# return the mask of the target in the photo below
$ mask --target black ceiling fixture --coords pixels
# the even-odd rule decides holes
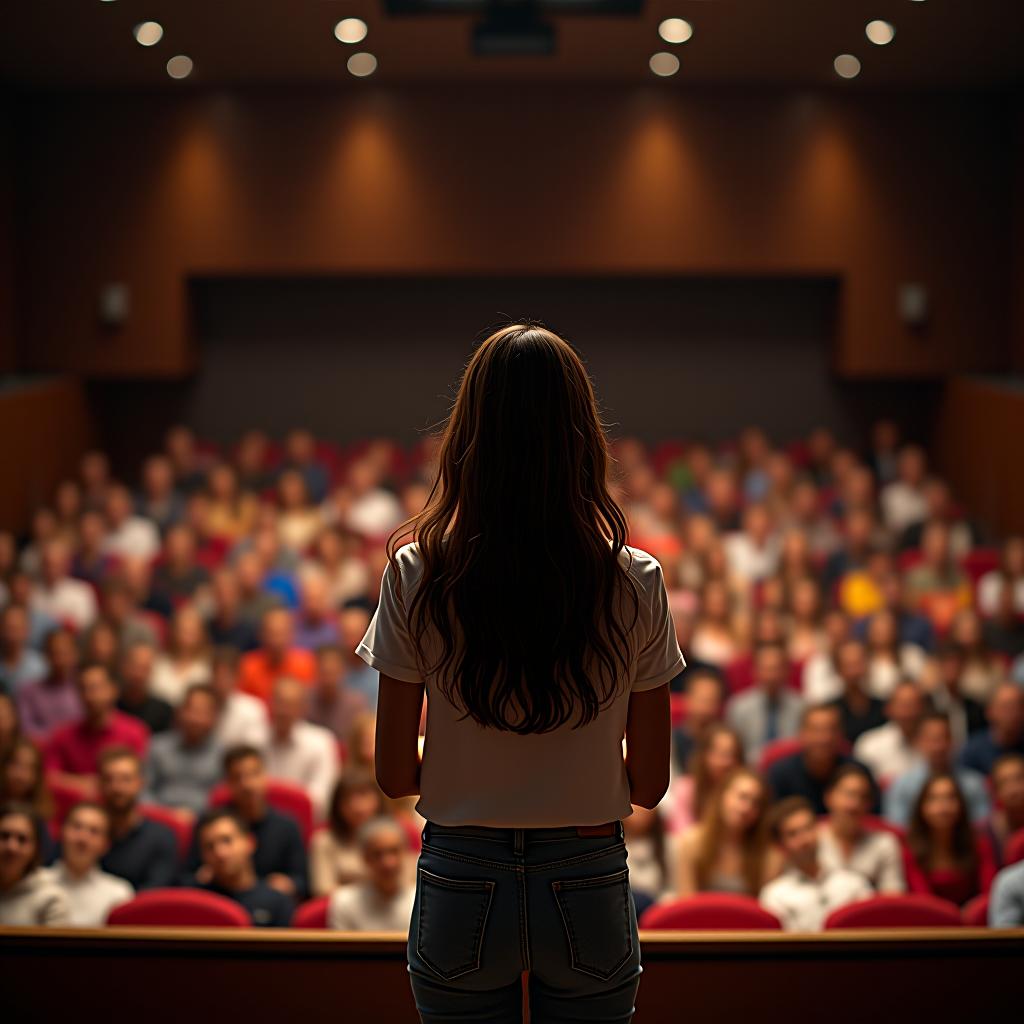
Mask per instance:
[[[471,32],[471,52],[478,56],[549,56],[556,52],[556,28],[544,15],[571,15],[636,16],[642,12],[645,0],[382,0],[386,13],[393,16],[441,14],[481,14],[481,19],[473,25]]]

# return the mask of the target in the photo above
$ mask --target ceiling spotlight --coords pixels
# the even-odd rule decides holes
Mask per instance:
[[[841,54],[835,58],[834,63],[835,72],[841,77],[847,79],[851,79],[857,76],[861,69],[861,63],[858,58],[850,54]]]
[[[685,42],[693,36],[693,26],[686,20],[679,18],[667,18],[660,23],[658,30],[660,36],[666,43],[677,44]]]
[[[650,68],[653,73],[661,77],[668,77],[675,74],[679,70],[680,64],[679,60],[673,53],[663,52],[656,53],[650,58],[649,63]]]
[[[163,33],[163,29],[161,25],[154,21],[148,21],[137,24],[133,29],[133,34],[136,40],[140,45],[148,47],[156,44],[162,37]]]
[[[889,23],[883,20],[873,20],[866,25],[865,32],[868,40],[877,45],[882,46],[888,44],[893,40],[895,33],[894,27]]]
[[[193,70],[193,62],[188,56],[182,55],[177,55],[168,60],[166,67],[169,76],[176,79],[182,79],[187,77]]]
[[[343,19],[336,24],[334,30],[335,37],[342,43],[353,44],[360,42],[365,38],[368,32],[368,25],[361,19],[352,17]]]
[[[347,62],[347,67],[350,73],[357,77],[365,77],[373,74],[377,67],[378,62],[376,58],[373,54],[366,52],[359,52],[351,55]]]

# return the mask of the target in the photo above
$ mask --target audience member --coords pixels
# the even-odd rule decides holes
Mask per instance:
[[[668,795],[659,805],[659,811],[665,816],[670,832],[680,832],[700,819],[713,789],[731,769],[745,761],[742,741],[734,729],[722,722],[711,722],[701,733],[688,765],[688,772],[674,778]]]
[[[58,627],[49,633],[44,641],[48,670],[44,677],[21,687],[17,694],[18,711],[22,728],[26,735],[38,741],[47,739],[57,728],[81,720],[84,711],[77,680],[79,659],[77,646],[73,633],[64,627]]]
[[[312,652],[293,645],[291,612],[285,608],[274,608],[264,613],[261,629],[261,647],[242,656],[240,667],[240,690],[269,702],[271,692],[276,681],[286,677],[311,685],[316,676],[316,660]]]
[[[131,884],[121,878],[102,870],[99,864],[110,845],[111,819],[105,807],[96,803],[80,802],[68,811],[61,830],[61,856],[48,871],[52,879],[67,897],[70,912],[69,923],[76,926],[97,927],[104,925],[112,908],[131,899],[135,895]]]
[[[868,694],[867,661],[865,646],[859,641],[850,639],[840,645],[836,653],[836,668],[843,685],[843,693],[829,703],[839,710],[843,732],[848,743],[853,744],[864,733],[885,724],[885,713],[882,701]]]
[[[27,610],[20,605],[7,604],[0,613],[0,688],[14,694],[25,685],[41,679],[47,674],[48,665],[41,653],[30,646],[29,619]]]
[[[814,932],[822,930],[826,917],[836,908],[870,897],[873,893],[870,883],[860,874],[842,867],[824,865],[819,858],[818,822],[814,809],[803,796],[785,797],[774,807],[771,818],[771,835],[785,857],[785,867],[780,875],[765,885],[760,894],[760,904],[776,916],[787,931]]]
[[[344,655],[339,646],[334,644],[321,647],[316,651],[317,667],[316,681],[308,699],[307,719],[314,724],[328,729],[339,741],[347,736],[357,716],[370,710],[367,699],[363,693],[351,689],[347,683]]]
[[[196,833],[203,864],[207,869],[207,880],[197,883],[204,889],[235,900],[247,910],[254,925],[284,927],[289,925],[294,911],[294,904],[291,898],[259,878],[252,864],[256,841],[247,824],[234,812],[225,808],[216,808],[206,812],[197,822]]]
[[[873,794],[871,777],[860,767],[852,763],[839,767],[824,796],[829,815],[819,825],[819,860],[823,866],[848,869],[863,875],[878,893],[901,893],[907,889],[900,844],[893,832],[867,825],[867,818]]]
[[[173,614],[166,651],[159,655],[154,664],[151,687],[154,694],[175,707],[180,703],[185,692],[192,684],[210,682],[209,646],[202,618],[193,604],[182,604]]]
[[[797,732],[804,701],[788,686],[789,666],[785,646],[780,643],[766,643],[759,647],[755,655],[755,685],[731,698],[726,706],[725,719],[741,736],[748,761],[753,765],[758,764],[763,748],[776,740],[792,738]]]
[[[60,625],[68,625],[75,630],[82,630],[90,626],[97,616],[97,603],[93,589],[89,584],[70,575],[70,552],[66,543],[58,538],[47,542],[42,551],[40,576],[31,589],[31,608],[48,616]]]
[[[954,776],[948,773],[932,775],[922,788],[914,807],[907,833],[907,843],[913,858],[908,880],[911,890],[931,893],[961,905],[978,895],[988,893],[996,869],[993,852],[986,836],[972,828],[965,799]]]
[[[41,865],[39,839],[42,824],[35,819],[30,806],[11,802],[0,807],[0,926],[58,926],[70,923],[70,909],[66,895]]]
[[[350,931],[391,931],[408,932],[417,888],[408,882],[405,861],[410,855],[408,838],[399,824],[387,816],[372,819],[359,827],[356,837],[367,867],[365,878],[341,886],[332,893],[328,904],[327,921],[329,928]]]
[[[989,726],[987,730],[976,732],[969,736],[960,754],[960,763],[987,776],[991,773],[995,761],[1003,754],[1012,753],[1024,754],[1024,688],[1008,681],[999,685],[991,695],[986,708],[986,714]]]
[[[633,813],[622,819],[627,854],[630,867],[629,883],[636,907],[645,907],[662,900],[672,899],[678,886],[679,834],[667,831],[663,817],[656,810],[634,805]]]
[[[681,773],[686,773],[700,735],[707,726],[721,719],[724,696],[724,686],[720,675],[713,669],[694,669],[684,674],[685,700],[686,708],[684,720],[673,729],[674,768]]]
[[[242,744],[265,748],[269,740],[269,717],[265,702],[238,689],[239,651],[230,647],[219,647],[214,650],[212,657],[212,687],[218,699],[218,715],[213,734],[224,750]]]
[[[1010,837],[1024,829],[1024,755],[1009,753],[999,757],[993,767],[990,778],[995,807],[988,819],[986,833],[992,844],[997,864],[1005,864],[1005,848]]]
[[[887,722],[861,734],[853,745],[853,756],[867,766],[883,787],[893,780],[909,771],[915,759],[913,739],[920,721],[926,710],[925,698],[919,686],[911,680],[904,680],[894,687],[886,703],[884,712]]]
[[[142,721],[153,735],[168,731],[174,724],[174,709],[167,701],[153,695],[151,685],[156,654],[155,648],[147,642],[139,642],[129,646],[121,658],[120,677],[120,694],[117,704],[117,709]]]
[[[1024,860],[1002,869],[996,876],[992,885],[988,919],[988,923],[991,927],[1008,928],[1024,928]]]
[[[142,762],[137,752],[129,747],[112,747],[103,751],[99,759],[99,785],[100,799],[110,818],[110,845],[100,861],[101,869],[128,881],[136,891],[174,885],[177,879],[178,846],[174,832],[164,824],[144,817],[139,807],[139,800],[144,786]]]
[[[980,823],[989,815],[990,803],[985,776],[975,770],[956,765],[954,761],[954,746],[949,717],[944,711],[926,712],[918,723],[914,736],[915,760],[909,769],[890,783],[884,795],[884,817],[898,827],[905,828],[909,825],[913,808],[927,779],[934,774],[952,774],[967,802],[970,821]]]
[[[846,745],[841,728],[840,710],[835,704],[808,707],[804,709],[798,734],[801,749],[790,755],[777,759],[768,769],[767,778],[776,800],[798,795],[807,799],[816,814],[825,814],[827,810],[824,798],[826,788],[839,767],[848,763],[858,763],[843,750]],[[872,800],[871,809],[874,814],[879,808],[881,798],[877,795]]]
[[[327,896],[339,886],[365,877],[366,865],[355,838],[356,832],[363,823],[384,813],[382,794],[373,777],[369,773],[347,771],[337,780],[331,797],[326,825],[312,834],[309,850],[310,889],[314,897]]]

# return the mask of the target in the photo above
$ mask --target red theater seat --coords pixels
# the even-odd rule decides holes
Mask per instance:
[[[730,893],[699,893],[692,896],[651,906],[641,916],[638,922],[640,928],[662,930],[780,930],[782,926],[778,918],[766,910],[752,897]]]
[[[989,894],[982,894],[969,901],[962,909],[962,917],[964,925],[975,927],[986,927],[988,923]]]
[[[885,928],[890,927],[960,927],[963,923],[960,908],[953,903],[930,894],[919,893],[879,895],[838,908],[829,914],[824,923],[825,929]]]
[[[174,832],[178,848],[179,859],[184,861],[189,849],[193,826],[177,817],[170,809],[156,804],[139,804],[139,811],[144,818],[158,822],[168,827]]]
[[[1019,862],[1024,859],[1024,829],[1020,829],[1012,834],[1007,841],[1003,854],[1003,867]]]
[[[303,788],[293,783],[277,779],[268,780],[267,802],[277,810],[287,814],[294,818],[299,826],[304,845],[308,845],[313,829],[313,809],[311,800]],[[226,784],[220,783],[211,791],[209,800],[210,806],[222,806],[230,802],[230,792]]]
[[[107,917],[107,924],[111,926],[227,927],[252,927],[252,921],[247,911],[238,903],[218,894],[190,888],[160,888],[142,892],[129,901],[114,908]]]
[[[295,928],[322,929],[327,928],[327,911],[330,897],[319,897],[307,901],[296,908],[290,925]]]
[[[758,769],[763,775],[777,761],[796,753],[801,749],[801,742],[798,736],[776,740],[765,745],[762,750],[759,760]]]

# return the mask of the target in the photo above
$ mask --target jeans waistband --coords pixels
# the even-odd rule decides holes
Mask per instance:
[[[624,840],[624,829],[620,819],[598,825],[547,827],[526,827],[522,828],[473,825],[444,825],[427,820],[424,827],[424,834],[428,840],[431,834],[449,834],[475,837],[509,843],[525,840],[541,841],[593,836],[613,836]]]

